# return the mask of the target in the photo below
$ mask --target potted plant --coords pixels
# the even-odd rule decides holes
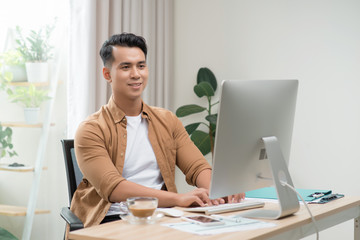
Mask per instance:
[[[9,72],[1,72],[0,70],[0,90],[2,90],[7,91],[8,85],[12,80],[13,76],[13,74]],[[0,60],[0,69],[2,68],[2,64]]]
[[[48,60],[53,59],[53,55],[52,51],[54,47],[50,45],[50,38],[53,31],[55,27],[55,22],[51,25],[46,25],[37,31],[31,30],[28,36],[23,36],[23,31],[18,25],[16,28],[17,37],[16,42],[18,46],[17,50],[21,53],[25,60],[26,64],[26,70],[29,83],[30,82],[44,82],[48,81],[48,75],[49,65]]]
[[[213,114],[212,109],[219,101],[212,103],[212,98],[215,94],[217,87],[217,81],[215,76],[211,70],[207,68],[200,68],[197,75],[197,83],[194,87],[194,91],[196,95],[200,98],[205,96],[207,99],[207,107],[200,106],[196,104],[192,104],[186,105],[179,107],[176,111],[176,117],[184,117],[189,115],[206,111],[207,113],[205,118],[206,122],[196,122],[185,126],[185,128],[192,140],[202,153],[204,156],[211,152],[213,154],[215,134],[217,121],[217,113]],[[201,124],[205,126],[207,130],[206,131],[198,130],[198,128]]]
[[[22,82],[27,81],[26,73],[25,68],[25,61],[22,55],[19,51],[15,49],[16,50],[10,50],[1,54],[0,55],[0,60],[2,67],[2,73],[8,72],[12,73],[12,81],[15,82]]]
[[[34,124],[38,123],[39,116],[40,110],[40,106],[42,103],[50,98],[48,95],[48,91],[46,90],[41,89],[37,89],[34,84],[31,84],[27,87],[17,87],[13,90],[10,88],[7,89],[7,93],[11,101],[15,103],[19,103],[23,105],[24,106],[24,110],[25,122],[29,124]]]
[[[13,150],[12,137],[12,129],[9,127],[3,127],[0,122],[0,159],[6,156],[7,155],[10,157],[17,155],[16,151]]]

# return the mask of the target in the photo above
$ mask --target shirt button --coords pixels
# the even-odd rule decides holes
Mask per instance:
[[[121,155],[122,158],[124,154],[123,153],[119,154]]]
[[[123,137],[126,138],[126,134],[124,134]]]

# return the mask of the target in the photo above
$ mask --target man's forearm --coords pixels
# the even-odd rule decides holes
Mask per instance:
[[[176,193],[149,188],[126,180],[119,183],[115,188],[108,199],[112,202],[117,202],[126,201],[127,198],[132,197],[154,197],[158,198],[159,202],[159,207],[172,207],[177,205],[178,198]]]
[[[210,169],[206,169],[202,171],[201,171],[196,180],[196,186],[199,188],[204,188],[209,190],[210,189],[211,175],[211,171]]]

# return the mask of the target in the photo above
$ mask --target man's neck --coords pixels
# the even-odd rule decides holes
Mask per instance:
[[[124,111],[126,116],[136,116],[140,114],[142,110],[142,102],[141,98],[136,99],[132,100],[126,99],[116,98],[114,95],[113,98],[116,105]]]

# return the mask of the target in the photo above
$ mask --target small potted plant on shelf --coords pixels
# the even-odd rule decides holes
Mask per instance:
[[[17,87],[13,90],[9,88],[7,89],[7,93],[11,101],[15,103],[19,103],[24,106],[24,110],[25,122],[29,124],[34,124],[38,123],[40,110],[40,105],[45,101],[51,99],[48,95],[48,90],[41,89],[36,88],[34,84],[31,84],[27,87]]]
[[[10,158],[18,154],[14,151],[12,141],[12,129],[9,127],[3,127],[0,122],[0,159],[8,155]]]
[[[26,64],[26,69],[27,77],[29,82],[44,82],[48,81],[48,77],[49,65],[48,61],[53,58],[53,47],[50,43],[50,38],[53,31],[55,27],[55,21],[54,24],[45,26],[41,28],[37,31],[31,30],[28,36],[24,36],[23,31],[18,25],[16,28],[17,37],[16,42],[18,46],[17,50],[21,53],[25,60]]]
[[[23,82],[27,81],[26,73],[25,68],[25,61],[22,55],[19,51],[15,49],[16,50],[9,50],[1,54],[0,55],[0,60],[2,67],[1,72],[2,70],[2,74],[7,72],[12,73],[12,81],[15,82]]]

